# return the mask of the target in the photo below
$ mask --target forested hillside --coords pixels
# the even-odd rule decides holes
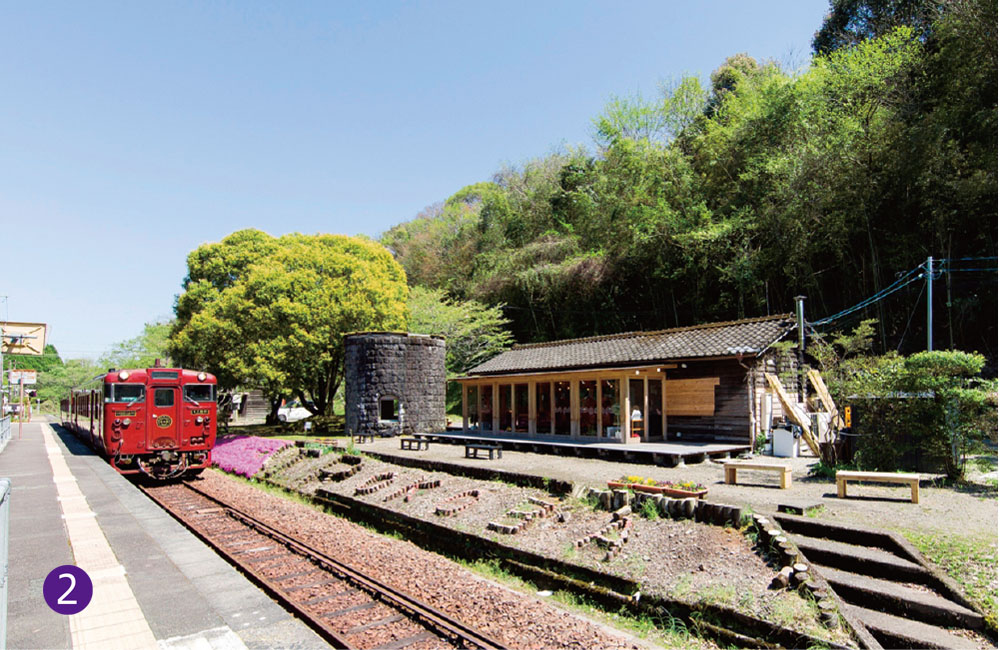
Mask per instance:
[[[738,53],[725,60],[705,84],[695,77],[672,82],[657,99],[615,98],[594,121],[594,146],[561,151],[496,173],[494,178],[465,188],[381,237],[406,270],[410,284],[447,291],[450,297],[503,305],[516,339],[523,342],[640,329],[654,329],[792,311],[794,295],[805,294],[810,321],[834,314],[879,292],[932,256],[939,260],[934,284],[935,346],[983,351],[995,369],[997,340],[997,0],[834,0],[824,25],[818,25],[811,64],[797,72]],[[924,283],[915,272],[910,285],[825,327],[847,330],[863,318],[879,318],[877,342],[884,350],[910,351],[925,346]]]

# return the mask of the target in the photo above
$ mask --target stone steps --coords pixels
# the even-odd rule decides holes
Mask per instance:
[[[842,606],[842,612],[853,627],[864,627],[870,640],[865,645],[877,642],[888,648],[954,648],[962,650],[986,646],[988,639],[975,637],[974,630],[982,630],[985,625],[984,617],[973,609],[956,583],[932,565],[904,539],[891,532],[836,524],[810,518],[775,513],[774,519],[782,528],[786,536],[816,570],[815,575],[826,582]]]
[[[957,626],[973,629],[983,629],[984,620],[982,615],[935,593],[917,589],[892,581],[869,577],[817,564],[815,568],[838,594],[847,602],[897,616],[902,616],[939,626]]]
[[[884,550],[793,534],[787,537],[813,562],[847,571],[884,579],[925,584],[927,580],[927,574],[922,566]]]
[[[845,605],[847,611],[861,621],[885,648],[920,648],[962,650],[977,650],[980,646],[967,638],[936,626],[853,605]]]

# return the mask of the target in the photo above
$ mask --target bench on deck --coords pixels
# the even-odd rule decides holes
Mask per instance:
[[[429,440],[423,438],[411,437],[400,437],[400,446],[401,450],[411,450],[415,449],[419,451],[420,449],[429,450]]]
[[[494,459],[494,453],[495,451],[498,458],[502,458],[502,449],[500,445],[492,444],[487,444],[467,443],[465,446],[465,458],[478,458],[478,452],[481,450],[488,451],[490,460]]]
[[[367,442],[374,442],[374,434],[368,433],[360,433],[353,436],[352,440],[359,444]]]
[[[771,471],[780,473],[780,489],[786,489],[790,488],[791,482],[791,469],[788,465],[758,463],[736,462],[724,462],[725,474],[725,483],[730,484],[737,484],[737,470]]]
[[[919,504],[919,475],[914,473],[896,473],[884,472],[850,471],[841,470],[836,473],[837,494],[839,498],[847,498],[846,488],[848,480],[883,483],[894,483],[909,484],[911,489],[911,502]]]

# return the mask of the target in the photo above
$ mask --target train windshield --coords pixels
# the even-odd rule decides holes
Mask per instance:
[[[184,396],[185,400],[193,402],[210,402],[215,401],[215,386],[211,384],[189,384],[184,387]]]
[[[145,397],[145,386],[141,384],[105,384],[105,402],[116,403],[131,403],[144,401]]]

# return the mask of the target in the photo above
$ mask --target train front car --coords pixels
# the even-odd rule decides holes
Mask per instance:
[[[214,376],[189,370],[166,368],[111,371],[104,377],[104,421],[103,450],[116,470],[124,474],[142,473],[156,479],[167,479],[198,473],[211,464],[211,450],[216,440],[216,381]]]

